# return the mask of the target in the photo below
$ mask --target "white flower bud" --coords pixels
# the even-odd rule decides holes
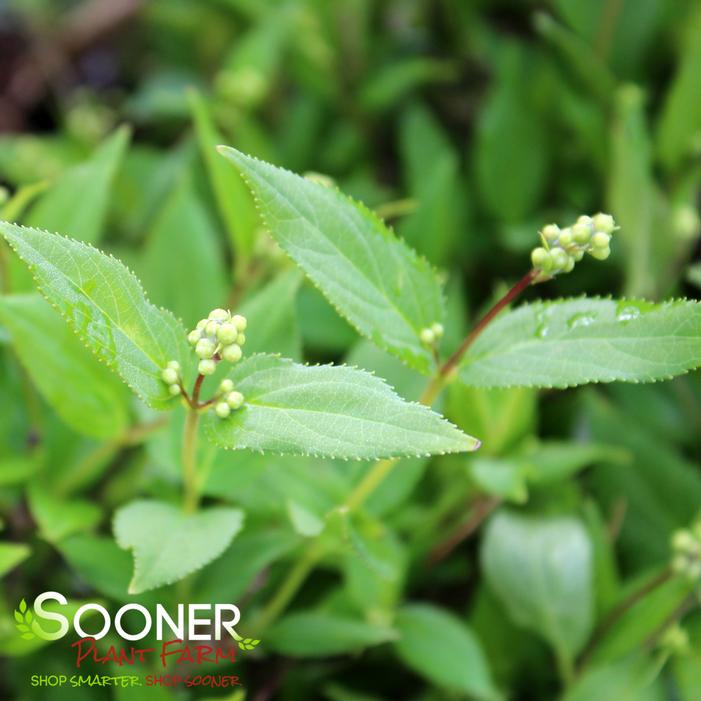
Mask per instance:
[[[573,236],[572,229],[568,227],[561,231],[558,243],[561,247],[566,248],[570,246],[573,242]]]
[[[171,384],[169,387],[169,392],[171,396],[177,396],[181,393],[181,389],[179,385],[177,384]]]
[[[205,327],[205,331],[206,335],[210,337],[215,338],[220,325],[218,321],[209,321]]]
[[[593,235],[591,241],[591,245],[595,248],[605,248],[609,247],[611,238],[609,234],[602,232],[598,232]]]
[[[611,252],[609,246],[604,248],[594,248],[588,252],[597,260],[606,260],[609,256]]]
[[[559,270],[563,270],[568,265],[569,257],[563,249],[559,248],[554,248],[550,253],[551,258],[554,269]]]
[[[236,338],[236,342],[239,346],[243,346],[246,342],[246,338],[245,334],[241,333],[239,333]]]
[[[226,402],[218,402],[215,407],[215,411],[218,416],[223,419],[229,416],[231,410],[229,406]]]
[[[431,326],[431,330],[432,330],[436,339],[442,338],[444,334],[444,328],[442,324],[436,322]]]
[[[674,550],[685,552],[692,552],[696,547],[696,542],[690,531],[686,529],[674,531],[672,538],[672,546]]]
[[[179,378],[177,370],[168,367],[162,371],[161,376],[162,380],[168,385],[172,385],[177,383]]]
[[[223,309],[219,308],[211,311],[208,318],[212,321],[224,321],[229,319],[230,313]]]
[[[232,322],[236,325],[237,329],[241,332],[245,331],[247,327],[247,320],[243,315],[237,314],[232,316]]]
[[[682,555],[677,555],[672,559],[671,563],[671,567],[673,571],[677,574],[683,574],[686,572],[688,565],[688,561],[686,557]]]
[[[236,341],[238,334],[237,326],[232,322],[222,323],[217,330],[217,338],[222,344],[227,345]]]
[[[533,267],[547,272],[551,269],[553,264],[550,252],[546,249],[542,247],[536,247],[531,253],[531,259]]]
[[[219,386],[219,392],[223,394],[230,392],[234,389],[234,384],[232,380],[227,378],[222,380]]]
[[[242,355],[242,351],[240,347],[236,344],[230,344],[232,345],[225,346],[221,352],[222,358],[228,362],[232,363],[236,363],[241,359]]]
[[[593,218],[592,222],[595,230],[603,233],[610,234],[615,230],[615,223],[614,219],[610,214],[598,213]]]
[[[239,408],[243,405],[244,399],[243,394],[237,391],[233,391],[228,394],[226,401],[230,408],[235,410]]]
[[[213,357],[215,350],[215,346],[208,338],[203,338],[198,341],[196,345],[195,352],[197,356],[204,359]]]
[[[589,226],[591,229],[592,223],[592,219],[590,216],[586,215],[580,215],[577,220],[577,224],[583,224]]]
[[[204,359],[199,362],[198,366],[198,370],[199,374],[204,375],[211,375],[215,372],[216,368],[216,362],[211,359]]]
[[[432,329],[428,328],[425,328],[420,331],[420,339],[423,344],[428,345],[432,345],[435,340],[435,335]]]
[[[575,259],[572,255],[568,255],[568,259],[566,264],[564,265],[563,270],[564,273],[568,273],[572,271],[575,266]]]
[[[208,324],[208,320],[206,319],[202,319],[197,323],[196,330],[203,332]]]
[[[188,342],[193,346],[197,344],[197,343],[201,338],[201,332],[197,330],[192,330],[188,335]]]
[[[690,581],[698,580],[701,576],[701,561],[696,560],[687,563],[687,566],[685,574]]]
[[[584,245],[588,243],[592,234],[591,226],[587,223],[579,223],[579,222],[572,227],[572,235],[575,242],[580,245]]]
[[[555,224],[550,224],[543,227],[541,233],[545,240],[551,243],[558,239],[560,232],[559,227]]]
[[[179,362],[175,360],[172,360],[167,363],[167,368],[169,368],[178,371],[180,370],[180,366]]]

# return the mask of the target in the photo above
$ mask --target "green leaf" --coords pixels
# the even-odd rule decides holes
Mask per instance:
[[[191,178],[186,173],[169,196],[150,233],[142,255],[143,267],[137,267],[155,303],[171,310],[191,328],[210,310],[221,305],[227,294],[227,278],[223,262],[223,253],[219,244],[217,233],[206,209],[195,193]]]
[[[129,553],[120,548],[112,539],[88,534],[78,534],[66,538],[54,544],[74,572],[91,587],[100,594],[119,601],[131,602],[136,601],[148,603],[159,598],[155,593],[137,596],[127,593],[133,569],[132,559]]]
[[[468,385],[486,387],[526,386],[563,388],[593,382],[648,382],[673,377],[701,365],[701,305],[696,302],[679,300],[658,304],[635,300],[580,299],[525,305],[501,316],[491,323],[470,349],[460,370],[460,380]]]
[[[534,69],[534,57],[518,44],[510,43],[505,45],[500,53],[501,61],[498,67],[498,78],[482,106],[476,130],[474,150],[477,185],[482,198],[491,215],[504,222],[520,222],[531,212],[540,199],[545,187],[548,167],[548,147],[546,126],[542,116],[534,109],[532,88]]]
[[[618,90],[611,139],[611,163],[609,167],[608,200],[610,209],[621,229],[617,236],[622,244],[626,273],[626,295],[654,296],[657,291],[656,284],[676,253],[675,238],[670,226],[670,217],[659,217],[658,212],[662,205],[662,199],[653,177],[652,151],[646,120],[644,95],[637,86],[629,85]]]
[[[41,537],[51,543],[55,543],[72,534],[94,528],[100,522],[102,515],[102,507],[84,500],[65,500],[47,489],[41,482],[35,481],[30,487],[28,495],[32,515],[38,524]]]
[[[518,461],[509,459],[500,459],[488,457],[479,457],[469,464],[471,477],[480,488],[488,494],[499,497],[518,504],[526,503],[528,497],[527,480],[527,467]]]
[[[621,661],[593,666],[585,672],[565,694],[562,701],[591,701],[595,699],[609,699],[617,701],[661,701],[667,697],[660,685],[655,682],[659,668],[659,663],[640,654],[636,654]]]
[[[264,643],[266,647],[289,657],[320,657],[360,651],[364,648],[383,643],[395,637],[395,632],[384,626],[372,625],[363,621],[320,611],[307,611],[288,615],[275,625],[266,633]]]
[[[545,638],[554,648],[561,664],[571,668],[572,661],[588,638],[593,623],[592,550],[587,531],[578,520],[568,517],[530,517],[507,511],[500,511],[490,521],[486,530],[481,555],[484,574],[489,585],[501,601],[513,621]]]
[[[420,343],[419,334],[422,329],[442,320],[443,310],[440,286],[431,266],[395,237],[373,213],[339,192],[226,147],[221,147],[220,152],[232,161],[243,174],[255,196],[262,216],[272,235],[345,318],[361,333],[386,350],[422,372],[429,373],[434,364],[431,352]]]
[[[188,95],[198,141],[208,173],[210,182],[220,214],[228,232],[237,259],[246,260],[250,257],[259,223],[253,200],[241,176],[223,162],[216,152],[216,146],[223,142],[209,113],[205,100],[196,91],[191,90]]]
[[[475,699],[496,699],[501,698],[493,683],[487,659],[479,641],[471,629],[459,619],[447,611],[431,604],[407,604],[399,610],[396,623],[400,636],[395,645],[395,649],[402,662],[431,682],[451,692],[466,694]]]
[[[19,358],[41,394],[67,424],[77,432],[97,438],[110,438],[122,434],[129,422],[128,392],[121,382],[83,346],[71,330],[45,300],[36,294],[0,297],[0,321],[10,333]]]
[[[388,109],[399,101],[405,96],[428,84],[449,82],[455,78],[455,70],[450,64],[426,56],[406,57],[369,73],[369,77],[357,99],[364,110],[374,112]]]
[[[293,500],[288,500],[287,505],[288,516],[296,533],[305,537],[316,537],[323,531],[325,522],[308,509]]]
[[[28,557],[31,553],[30,548],[25,544],[7,543],[0,543],[0,577],[4,577],[9,572]]]
[[[245,405],[223,421],[210,412],[205,423],[208,436],[216,445],[227,448],[244,448],[282,453],[361,459],[467,451],[476,449],[479,443],[424,406],[404,401],[382,380],[361,370],[345,366],[304,366],[275,356],[258,355],[239,364],[230,375],[237,388],[245,396]]]
[[[60,313],[91,351],[119,374],[132,390],[152,407],[162,409],[173,405],[160,373],[169,360],[178,360],[185,370],[190,363],[190,353],[185,330],[172,314],[149,303],[137,278],[119,261],[86,244],[43,231],[0,222],[0,232],[32,271],[40,291]]]
[[[443,265],[449,262],[451,254],[460,240],[459,235],[464,198],[460,194],[459,159],[437,119],[424,106],[416,106],[407,112],[401,123],[400,146],[407,176],[407,190],[418,203],[417,210],[401,221],[398,232],[411,245],[415,247],[434,263]]]
[[[447,387],[447,405],[445,411],[446,416],[460,428],[471,430],[483,440],[482,454],[498,456],[502,455],[526,436],[535,426],[537,399],[537,391],[525,387],[496,388],[469,387],[459,382],[454,382]]]
[[[681,578],[672,578],[655,587],[648,593],[625,610],[615,624],[607,629],[605,634],[597,643],[592,655],[592,662],[599,663],[614,660],[641,649],[660,631],[666,628],[688,598],[694,595],[694,583]],[[638,577],[621,592],[620,601],[625,600],[635,592],[639,591],[663,574],[660,567],[653,572],[647,573],[642,577]]]
[[[27,220],[28,226],[56,231],[83,241],[95,243],[100,237],[107,212],[112,182],[129,142],[130,132],[128,128],[124,127],[119,129],[85,162],[72,167],[63,173],[49,191],[34,206]]]
[[[685,157],[691,156],[701,134],[701,58],[701,11],[698,7],[688,23],[681,59],[675,76],[666,96],[658,128],[657,149],[664,164],[671,170],[676,169]]]
[[[129,593],[138,594],[179,580],[217,558],[226,548],[241,528],[243,523],[243,511],[224,507],[211,507],[192,514],[187,514],[177,507],[165,503],[141,500],[133,502],[119,509],[115,514],[113,528],[118,545],[124,549],[132,549],[134,557],[134,574],[129,585]]]
[[[30,478],[35,473],[39,466],[36,460],[25,457],[10,457],[6,459],[0,459],[0,487],[24,482]]]
[[[278,276],[249,298],[244,301],[239,310],[248,320],[245,351],[250,355],[263,352],[276,353],[298,360],[302,357],[301,337],[296,315],[296,297],[302,277],[297,270],[291,270]]]
[[[560,53],[570,72],[582,85],[586,87],[590,94],[606,105],[610,100],[616,85],[615,78],[606,64],[597,54],[594,48],[580,36],[560,24],[547,14],[539,11],[535,16],[535,28],[544,38],[552,44],[556,51]]]
[[[198,575],[196,593],[193,600],[214,602],[221,601],[235,601],[244,594],[260,572],[293,550],[300,542],[300,538],[286,529],[274,527],[263,531],[250,533],[248,529],[237,538],[222,556],[203,569]]]
[[[361,513],[348,520],[347,527],[352,547],[342,553],[342,563],[346,592],[358,609],[364,613],[369,620],[389,625],[394,617],[395,608],[401,596],[406,577],[407,559],[406,549],[396,536],[380,522]]]

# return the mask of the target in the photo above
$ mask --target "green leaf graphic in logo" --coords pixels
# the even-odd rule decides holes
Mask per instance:
[[[238,642],[239,648],[243,650],[251,650],[255,648],[261,641],[257,639],[245,638]]]
[[[251,650],[258,646],[261,641],[258,639],[244,638],[235,631],[231,631],[232,637],[237,641],[238,645],[241,650]]]
[[[19,608],[14,611],[14,615],[16,622],[16,627],[20,632],[22,638],[29,640],[33,639],[36,637],[35,633],[31,630],[30,625],[33,619],[33,614],[28,608],[24,598],[20,601]]]

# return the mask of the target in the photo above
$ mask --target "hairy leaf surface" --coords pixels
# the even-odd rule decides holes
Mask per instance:
[[[658,304],[635,300],[615,300],[582,298],[522,306],[497,318],[478,339],[468,353],[460,370],[460,379],[467,385],[486,387],[524,386],[561,388],[595,382],[647,382],[670,378],[701,366],[701,303],[681,300]]]
[[[227,147],[220,147],[221,153],[234,162],[251,187],[264,220],[272,235],[297,263],[337,309],[358,331],[420,371],[428,373],[433,365],[432,354],[420,343],[419,334],[422,329],[442,320],[443,308],[440,286],[432,267],[392,234],[375,214],[336,191]]]
[[[343,458],[364,459],[475,450],[480,442],[465,434],[427,407],[403,400],[382,380],[362,370],[345,366],[304,366],[276,356],[258,355],[243,362],[229,375],[245,398],[245,405],[224,420],[210,413],[206,423],[208,435],[213,442],[223,447]]]
[[[194,514],[186,514],[178,507],[161,502],[142,500],[133,502],[121,508],[115,515],[113,527],[115,537],[120,547],[133,550],[134,559],[134,574],[129,587],[129,593],[138,594],[179,580],[210,562],[222,553],[242,527],[243,511],[225,507],[213,507],[201,510]]]
[[[178,360],[184,368],[189,361],[189,350],[183,325],[169,312],[158,308],[148,301],[138,280],[122,263],[87,244],[44,231],[1,222],[0,232],[33,273],[39,290],[59,312],[92,352],[120,375],[133,391],[154,408],[165,408],[170,402],[166,386],[159,373],[169,360]]]

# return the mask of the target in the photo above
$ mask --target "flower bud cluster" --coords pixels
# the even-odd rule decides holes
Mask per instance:
[[[242,357],[242,348],[246,339],[244,334],[247,324],[246,318],[237,314],[232,316],[229,311],[222,309],[214,309],[207,318],[199,321],[195,329],[189,333],[188,340],[195,350],[196,355],[200,358],[197,371],[202,375],[212,375],[216,368],[216,361],[221,359],[231,363],[237,363]]]
[[[173,360],[168,362],[166,366],[161,373],[161,379],[168,385],[170,396],[178,396],[181,392],[182,381],[180,364],[177,361]]]
[[[237,410],[244,404],[244,397],[242,393],[234,389],[234,383],[229,379],[224,379],[220,384],[217,394],[217,400],[214,407],[216,414],[223,419],[228,417],[232,410]]]
[[[543,245],[535,248],[531,253],[531,263],[541,279],[549,278],[557,274],[570,272],[586,253],[598,260],[604,260],[609,257],[611,236],[617,228],[612,215],[600,213],[593,216],[580,216],[574,224],[562,229],[555,224],[547,225],[539,232]]]
[[[692,581],[698,580],[701,576],[701,521],[688,529],[682,529],[675,532],[672,537],[672,543],[673,556],[671,565],[674,572],[683,576]]]
[[[444,328],[442,324],[435,322],[429,327],[424,328],[420,332],[420,339],[423,344],[427,346],[432,346],[441,339],[444,333]]]

